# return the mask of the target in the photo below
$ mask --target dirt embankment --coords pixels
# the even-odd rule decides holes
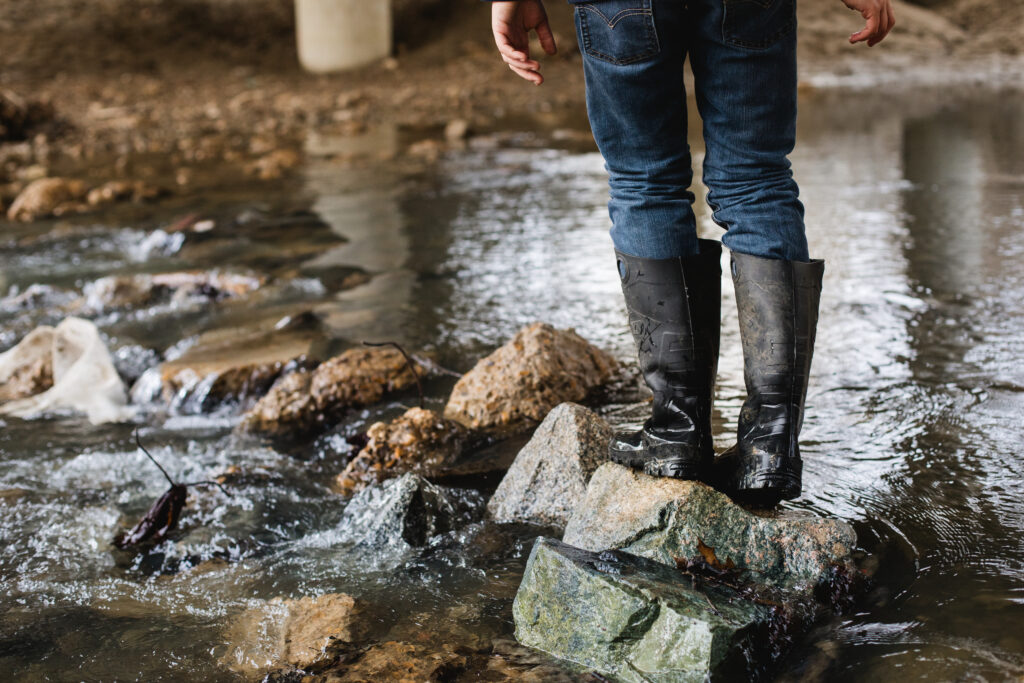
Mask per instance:
[[[117,179],[158,181],[181,193],[202,182],[201,168],[214,164],[266,179],[275,179],[295,164],[295,152],[310,132],[354,134],[385,121],[441,139],[446,124],[457,122],[450,130],[489,130],[509,119],[531,118],[542,123],[558,112],[582,107],[583,86],[570,9],[560,1],[547,3],[561,53],[544,61],[548,84],[537,89],[514,77],[496,56],[489,33],[488,6],[481,2],[451,3],[434,0],[396,0],[396,57],[357,71],[331,76],[313,76],[302,71],[295,56],[292,0],[39,0],[35,2],[0,3],[0,68],[0,112],[12,125],[0,126],[0,209],[9,206],[14,196],[32,179],[60,174],[91,178],[96,182]],[[805,72],[882,69],[894,57],[915,62],[997,54],[1016,54],[1024,43],[1024,4],[1017,0],[933,0],[929,8],[897,2],[898,25],[892,36],[875,49],[848,45],[844,37],[859,28],[859,18],[836,0],[802,0],[800,7],[800,55]]]

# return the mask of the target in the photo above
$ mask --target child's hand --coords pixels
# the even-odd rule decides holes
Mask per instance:
[[[849,39],[851,44],[867,40],[868,46],[873,46],[885,38],[895,24],[894,14],[891,0],[842,0],[848,8],[860,12],[866,21],[865,29],[851,35]]]
[[[503,60],[509,65],[510,69],[521,77],[539,86],[544,80],[540,72],[540,63],[529,58],[529,31],[535,30],[542,47],[547,54],[552,55],[556,53],[555,41],[549,25],[542,0],[499,0],[492,3],[492,29],[495,41]]]

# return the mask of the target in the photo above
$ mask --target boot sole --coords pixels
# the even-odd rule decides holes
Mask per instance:
[[[645,453],[623,452],[609,449],[609,459],[617,464],[641,471],[650,476],[694,480],[698,479],[703,470],[702,463],[695,463],[690,459],[684,459],[668,457],[657,458]]]

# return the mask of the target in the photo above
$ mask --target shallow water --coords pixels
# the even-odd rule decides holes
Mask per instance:
[[[805,496],[791,505],[852,521],[878,586],[857,613],[816,628],[784,665],[782,678],[873,680],[898,678],[998,679],[1024,676],[1024,509],[1021,505],[1024,320],[1024,98],[1013,94],[920,92],[898,97],[839,92],[804,96],[794,164],[806,206],[812,254],[827,260],[822,309],[804,432]],[[94,427],[74,416],[0,423],[0,574],[0,666],[20,680],[231,679],[223,665],[225,619],[261,599],[343,590],[371,603],[372,637],[429,631],[438,643],[511,634],[510,606],[535,529],[474,524],[412,552],[370,558],[352,547],[339,523],[345,503],[328,489],[347,452],[346,438],[415,399],[403,397],[357,413],[309,447],[286,453],[230,435],[240,409],[230,405],[202,415],[147,405],[137,420],[142,438],[176,478],[208,479],[235,463],[245,471],[227,496],[215,490],[194,492],[176,537],[142,558],[110,549],[113,534],[139,517],[167,484],[132,444],[132,425]],[[108,273],[216,267],[258,271],[274,278],[253,302],[190,303],[105,314],[96,319],[114,347],[136,343],[163,352],[206,329],[313,309],[326,323],[334,350],[365,340],[397,340],[461,372],[528,322],[539,319],[576,330],[626,360],[631,349],[607,234],[606,181],[598,153],[572,133],[485,137],[444,155],[434,168],[406,161],[340,163],[330,156],[332,141],[313,141],[304,174],[275,193],[236,187],[192,202],[26,226],[0,225],[0,290],[40,283],[71,289]],[[739,338],[728,277],[715,428],[720,446],[728,445],[743,396]],[[0,310],[0,350],[8,347],[36,324],[60,319],[53,302],[28,310]],[[216,219],[216,229],[182,244],[158,231],[190,211]],[[629,391],[602,409],[615,421],[635,419],[641,412]],[[343,290],[340,275],[362,268],[375,276],[367,285]],[[450,380],[428,385],[429,404],[440,407]],[[720,233],[701,205],[697,217],[705,237]]]

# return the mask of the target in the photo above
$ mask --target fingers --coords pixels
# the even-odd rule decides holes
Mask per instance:
[[[866,24],[865,28],[858,32],[851,35],[848,41],[852,44],[859,42],[868,41],[868,46],[873,46],[879,39],[876,38],[880,24],[879,16],[872,14],[865,14]]]
[[[554,36],[546,19],[537,25],[535,29],[540,43],[546,54],[551,55],[556,54],[557,49]]]
[[[537,71],[525,69],[509,64],[509,68],[520,77],[537,85],[543,84],[543,76]]]

